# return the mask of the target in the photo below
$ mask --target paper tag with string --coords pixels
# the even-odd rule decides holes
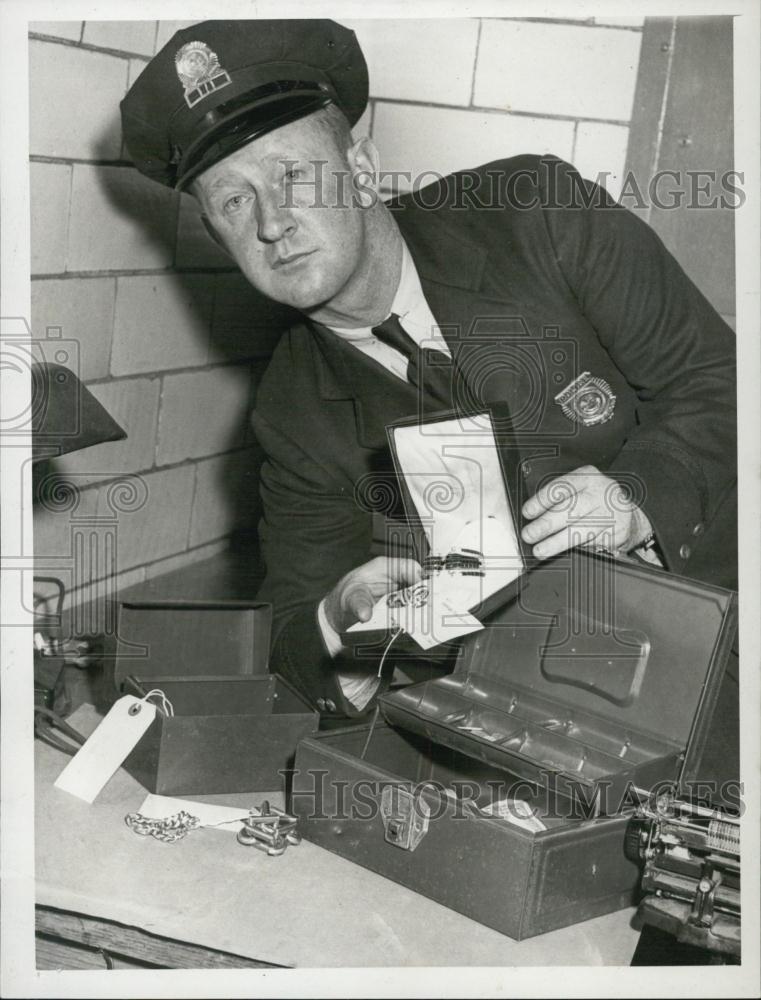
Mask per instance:
[[[150,726],[157,714],[157,707],[148,701],[148,694],[141,699],[126,694],[116,702],[95,730],[54,782],[54,786],[67,792],[91,804]]]

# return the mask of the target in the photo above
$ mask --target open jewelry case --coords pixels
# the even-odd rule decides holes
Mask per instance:
[[[350,645],[402,632],[415,641],[418,653],[480,629],[483,617],[515,595],[532,560],[529,549],[521,540],[514,499],[519,487],[519,455],[511,436],[500,431],[495,411],[473,415],[449,416],[422,424],[415,421],[400,422],[388,428],[389,440],[407,517],[418,550],[416,554],[425,574],[422,582],[386,595],[377,602],[371,620],[351,626],[343,636]]]

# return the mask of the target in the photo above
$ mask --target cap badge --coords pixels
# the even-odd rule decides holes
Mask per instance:
[[[182,46],[175,55],[175,64],[178,77],[184,88],[184,98],[190,109],[210,94],[232,83],[230,76],[220,65],[217,56],[205,42],[191,41]]]
[[[569,419],[587,426],[591,426],[607,422],[613,415],[616,397],[608,383],[602,378],[594,377],[588,372],[584,372],[553,398],[560,405],[565,416]]]

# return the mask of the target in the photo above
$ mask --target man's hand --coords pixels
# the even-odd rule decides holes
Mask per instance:
[[[416,560],[384,557],[378,557],[347,573],[325,598],[324,610],[330,626],[339,634],[358,621],[366,621],[370,619],[375,604],[380,597],[395,590],[412,585],[422,579],[422,569]]]
[[[533,555],[540,559],[546,559],[572,548],[584,545],[603,548],[613,552],[630,550],[639,540],[636,536],[639,528],[638,509],[622,486],[616,481],[606,476],[593,466],[584,466],[558,478],[543,487],[523,505],[522,514],[532,522],[522,529],[522,539],[533,545]]]

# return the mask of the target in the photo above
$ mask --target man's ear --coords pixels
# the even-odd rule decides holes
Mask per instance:
[[[377,200],[378,192],[380,159],[377,149],[371,139],[366,136],[357,140],[347,151],[347,158],[350,168],[352,180],[360,204],[366,207],[370,206]]]
[[[201,214],[200,217],[207,233],[216,244],[229,256],[231,256],[221,237],[205,214]]]

